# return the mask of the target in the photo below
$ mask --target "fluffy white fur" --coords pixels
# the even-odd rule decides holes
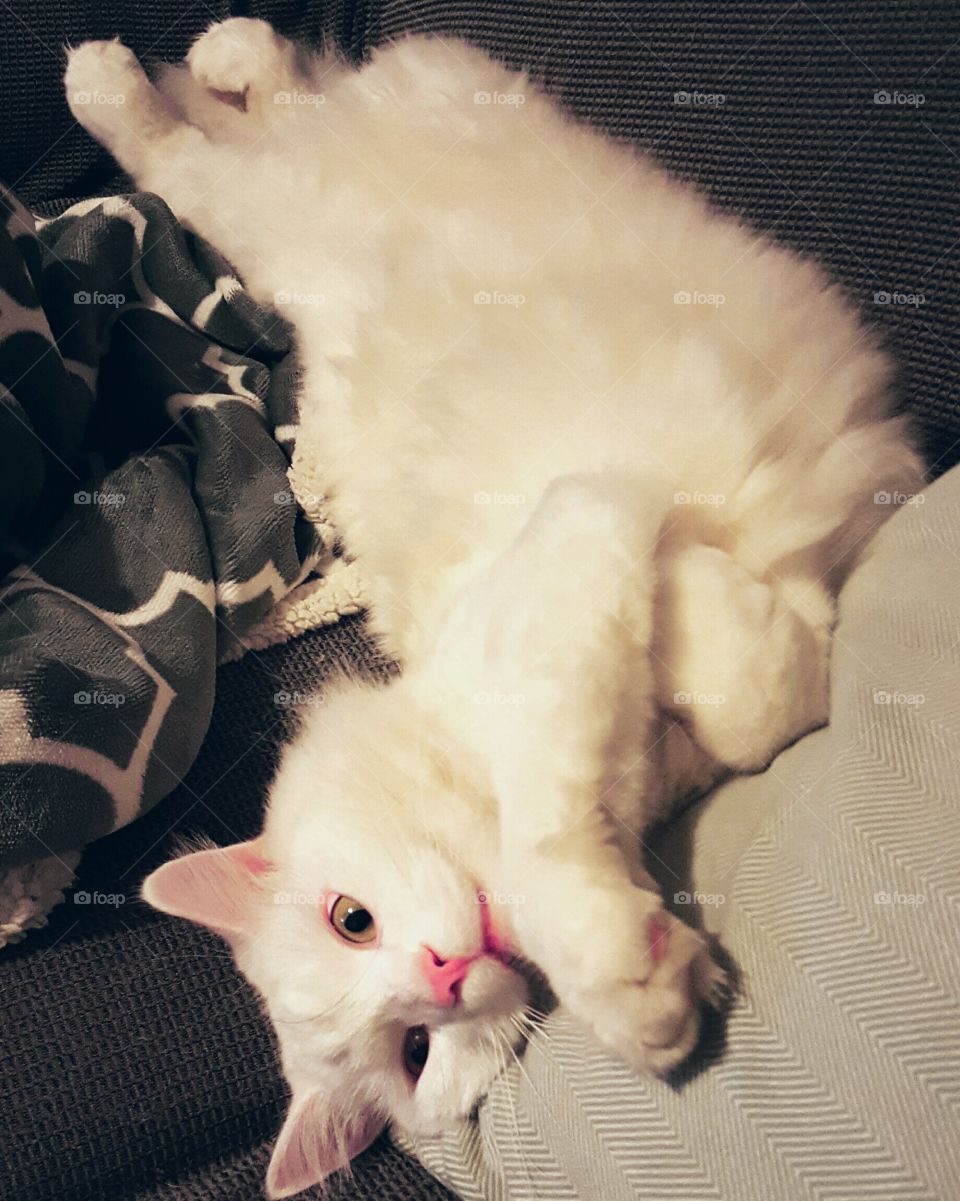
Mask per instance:
[[[562,1001],[630,1064],[663,1072],[687,1055],[698,1033],[697,1005],[718,979],[700,936],[666,913],[638,858],[641,833],[675,794],[705,787],[725,771],[762,767],[781,746],[826,718],[830,636],[836,590],[882,516],[873,494],[914,491],[922,474],[901,422],[888,416],[890,364],[843,295],[816,266],[770,243],[643,158],[568,119],[528,81],[459,41],[413,38],[380,50],[360,72],[294,48],[261,22],[236,19],[212,27],[155,88],[119,42],[88,43],[70,54],[65,87],[75,115],[136,179],[231,258],[255,297],[279,305],[296,326],[304,371],[298,451],[316,457],[340,534],[373,588],[373,626],[406,670],[385,690],[345,683],[311,714],[278,771],[263,835],[252,845],[197,853],[160,868],[144,888],[151,903],[222,930],[270,1010],[294,1099],[271,1165],[268,1190],[285,1196],[347,1161],[390,1119],[415,1132],[434,1131],[472,1108],[524,1027],[526,986],[507,958],[485,955],[471,967],[458,1006],[438,1008],[418,966],[423,947],[465,956],[482,944],[482,888],[502,942],[542,967]],[[336,938],[309,898],[326,890],[361,898],[378,920],[380,946],[359,949]],[[421,1023],[430,1029],[429,1059],[417,1083],[402,1068],[403,1034]],[[84,96],[122,95],[124,102],[81,102]]]

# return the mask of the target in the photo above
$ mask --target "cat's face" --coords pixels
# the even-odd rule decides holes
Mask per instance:
[[[265,998],[294,1098],[271,1163],[267,1191],[283,1197],[321,1179],[363,1149],[389,1120],[420,1136],[436,1133],[470,1111],[517,1044],[527,996],[527,983],[515,968],[507,926],[483,899],[484,881],[414,815],[456,803],[416,748],[395,744],[384,727],[373,729],[374,743],[333,719],[333,727],[308,729],[288,752],[275,784],[265,834],[251,842],[197,852],[164,865],[145,882],[144,897],[157,907],[211,926],[230,940],[240,967]],[[425,789],[433,791],[426,810],[419,802]]]

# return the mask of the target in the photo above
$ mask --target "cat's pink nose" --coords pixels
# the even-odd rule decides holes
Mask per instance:
[[[445,959],[428,947],[423,947],[420,958],[420,966],[432,989],[435,1001],[441,1006],[454,1006],[460,1001],[460,987],[470,968],[477,956],[449,958]]]

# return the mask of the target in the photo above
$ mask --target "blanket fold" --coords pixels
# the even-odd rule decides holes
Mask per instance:
[[[53,221],[37,222],[9,191],[0,190],[0,569],[5,577],[0,595],[0,892],[23,906],[24,888],[39,896],[68,882],[75,850],[146,812],[181,780],[197,753],[210,719],[217,663],[244,653],[244,637],[269,620],[277,604],[332,561],[324,534],[299,507],[287,475],[297,427],[296,370],[289,325],[252,301],[226,260],[181,226],[158,196],[135,194],[81,202]],[[37,883],[36,862],[47,858],[57,880]],[[327,590],[355,612],[357,597],[342,588]],[[329,622],[331,601],[312,595],[313,608]],[[284,637],[298,628],[286,602]]]

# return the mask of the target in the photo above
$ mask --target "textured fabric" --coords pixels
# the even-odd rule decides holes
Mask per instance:
[[[960,785],[960,468],[947,475],[881,529],[870,558],[844,589],[832,666],[831,725],[789,748],[761,775],[733,780],[667,830],[650,861],[676,911],[689,919],[696,911],[733,959],[742,989],[725,1029],[712,1022],[697,1057],[671,1086],[632,1075],[559,1011],[545,1025],[546,1039],[528,1049],[523,1067],[497,1082],[476,1127],[465,1127],[439,1144],[418,1147],[423,1160],[465,1198],[739,1201],[746,1196],[772,1201],[948,1201],[958,1195],[960,1147],[956,1137],[960,1090],[960,975],[955,906],[959,893]]]
[[[6,216],[0,242],[0,557],[11,570],[3,584],[0,617],[0,791],[0,866],[73,849],[133,819],[170,790],[195,756],[209,719],[216,662],[315,566],[321,549],[314,527],[297,508],[286,474],[298,416],[288,328],[279,316],[253,304],[221,256],[184,232],[159,198],[140,194],[80,204],[33,234],[33,219],[10,196],[0,197]]]
[[[144,875],[173,854],[179,839],[204,836],[222,842],[252,836],[261,823],[263,798],[281,746],[298,717],[292,694],[313,695],[331,669],[381,674],[387,670],[354,618],[221,668],[211,732],[185,782],[147,816],[86,850],[73,898],[54,912],[48,927],[0,956],[0,1200],[5,1201],[261,1201],[266,1162],[285,1101],[272,1035],[252,992],[234,968],[224,944],[206,932],[151,910],[135,898]],[[357,1162],[355,1183],[344,1181],[332,1191],[333,1201],[443,1201],[449,1194],[383,1140]]]

